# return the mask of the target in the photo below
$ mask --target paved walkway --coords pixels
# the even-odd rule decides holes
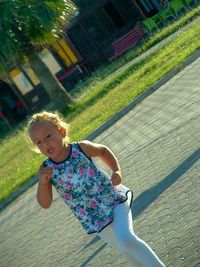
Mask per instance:
[[[97,137],[95,141],[103,143],[111,147],[118,157],[122,167],[124,183],[135,191],[135,200],[132,207],[134,216],[133,221],[135,232],[152,246],[152,247],[167,266],[180,267],[194,267],[200,266],[200,233],[199,229],[200,221],[200,138],[200,58],[184,69],[158,90],[149,96],[140,104],[108,129]],[[79,224],[59,197],[55,193],[55,199],[52,207],[47,210],[39,209],[35,198],[36,186],[34,186],[1,212],[0,223],[0,267],[74,267],[93,266],[97,267],[106,266],[131,266],[118,253],[94,236],[88,236],[82,230]]]

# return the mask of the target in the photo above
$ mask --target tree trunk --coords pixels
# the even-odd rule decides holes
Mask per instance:
[[[28,55],[29,59],[29,63],[31,67],[43,85],[46,90],[56,109],[57,109],[62,112],[66,109],[67,105],[73,103],[73,100],[62,85],[52,73],[46,65],[35,51],[32,51],[32,53]]]

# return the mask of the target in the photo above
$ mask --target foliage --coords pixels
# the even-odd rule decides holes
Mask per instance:
[[[1,1],[0,6],[0,27],[1,31],[0,38],[0,65],[6,68],[6,62],[13,63],[17,57],[22,56],[26,50],[27,52],[31,46],[39,45],[43,45],[51,43],[60,33],[63,25],[67,21],[69,22],[73,15],[75,8],[73,2],[64,0],[56,0],[58,1],[50,0],[37,1],[27,0],[7,0],[5,1]]]

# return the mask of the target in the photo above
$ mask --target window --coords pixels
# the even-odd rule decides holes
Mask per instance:
[[[105,31],[109,32],[107,33],[112,33],[116,28],[115,24],[113,22],[104,9],[100,8],[96,11],[96,14],[95,14],[99,22],[102,23],[103,26]]]
[[[137,3],[141,8],[144,12],[146,14],[149,16],[151,16],[157,13],[158,11],[159,9],[160,11],[160,6],[157,0],[138,0],[136,1]]]
[[[125,0],[115,0],[114,2],[121,15],[126,23],[133,22],[137,22],[140,17],[141,19],[141,15],[138,9],[133,3],[133,2],[129,0],[123,1]]]
[[[116,27],[119,28],[125,25],[124,21],[119,12],[115,6],[112,2],[108,2],[108,3],[104,5],[104,9]]]
[[[82,24],[83,25],[85,29],[92,38],[97,42],[103,41],[106,37],[107,36],[107,32],[106,32],[101,24],[95,16],[96,15],[92,14],[83,21]]]

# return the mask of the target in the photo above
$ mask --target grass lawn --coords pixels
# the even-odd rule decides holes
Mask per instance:
[[[74,94],[79,98],[76,104],[67,108],[65,116],[66,121],[71,124],[71,141],[80,140],[99,126],[132,101],[140,94],[158,81],[162,77],[180,64],[188,57],[200,48],[200,18],[198,18],[188,27],[183,31],[170,43],[141,62],[124,69],[123,68],[114,75],[108,76],[133,58],[140,52],[144,51],[160,40],[164,38],[180,26],[185,24],[189,18],[193,18],[200,13],[200,7],[190,12],[178,21],[169,26],[153,36],[137,50],[130,51],[121,58],[110,64],[106,65],[94,74],[96,76],[89,79],[81,86],[77,87]],[[31,151],[27,142],[25,127],[22,123],[12,134],[1,141],[0,157],[1,159],[0,166],[1,170],[0,185],[0,202],[7,197],[23,183],[36,174],[41,161],[43,157],[38,155]]]

